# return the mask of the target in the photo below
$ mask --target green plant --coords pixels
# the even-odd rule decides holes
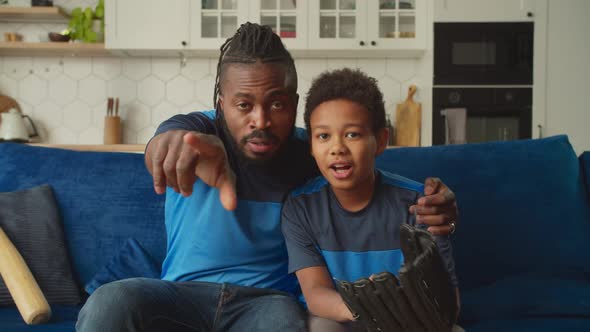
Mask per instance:
[[[101,23],[100,32],[104,32],[104,0],[100,0],[94,10],[89,7],[82,9],[81,7],[77,7],[72,10],[67,32],[70,36],[72,40],[78,40],[86,42],[97,42],[97,31],[93,31],[93,20],[100,20]]]

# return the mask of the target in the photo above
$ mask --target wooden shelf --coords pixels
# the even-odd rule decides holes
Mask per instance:
[[[59,7],[0,7],[0,22],[27,22],[50,23],[67,23],[69,20],[69,16],[64,10]]]
[[[82,43],[60,42],[0,42],[0,56],[54,56],[58,55],[67,56],[105,56],[112,54],[106,50],[104,44],[100,43]]]

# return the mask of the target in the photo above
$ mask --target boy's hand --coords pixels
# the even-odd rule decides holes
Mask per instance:
[[[416,205],[410,206],[410,212],[416,215],[416,223],[429,225],[428,231],[435,235],[446,235],[454,233],[457,224],[458,212],[455,195],[452,190],[445,185],[439,178],[426,178],[425,183],[424,196],[419,199]]]

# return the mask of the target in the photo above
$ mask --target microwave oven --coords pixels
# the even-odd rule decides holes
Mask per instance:
[[[534,22],[527,22],[445,23],[434,23],[434,85],[532,85],[533,79],[533,48]]]

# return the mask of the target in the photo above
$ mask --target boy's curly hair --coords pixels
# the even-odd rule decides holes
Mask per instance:
[[[324,72],[314,80],[307,94],[304,117],[305,125],[309,136],[310,133],[310,117],[315,108],[323,102],[340,99],[346,99],[357,103],[363,106],[369,111],[371,117],[373,133],[376,133],[386,126],[385,109],[383,95],[377,84],[377,80],[357,69],[344,68],[331,71]]]

